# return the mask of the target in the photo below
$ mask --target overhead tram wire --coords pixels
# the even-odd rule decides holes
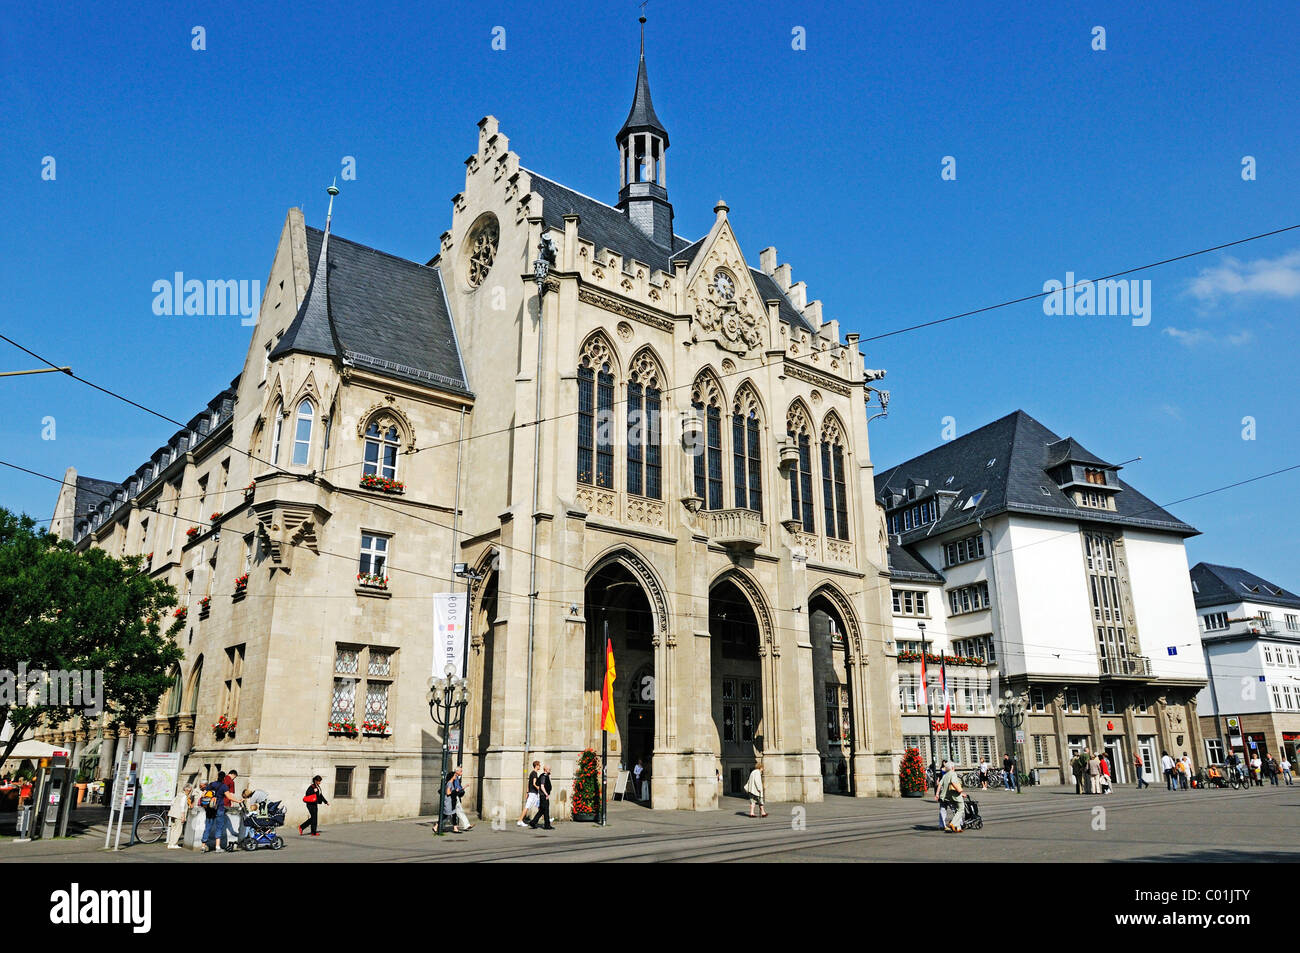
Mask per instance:
[[[1293,465],[1209,490],[1167,504],[1155,504],[1132,515],[1139,515],[1189,500],[1199,498],[1300,469],[1300,462]],[[354,496],[376,506],[450,532],[451,527],[433,520],[386,505],[359,491],[338,487],[337,491]],[[1076,535],[1074,530],[1061,532],[1003,551],[1003,556],[1045,543]],[[895,587],[891,579],[883,583],[861,589],[841,592],[848,598],[859,596],[873,596]],[[0,464],[63,485],[58,478],[0,460]],[[561,560],[538,554],[538,558],[563,568],[586,574],[586,568],[567,563]],[[583,591],[568,598],[549,598],[538,596],[538,600],[557,605],[570,605],[577,601],[579,595],[585,596],[585,583]],[[860,626],[884,629],[892,633],[894,629],[893,623],[878,623],[854,619]],[[490,547],[526,554],[527,549],[494,541]],[[402,572],[439,581],[453,581],[448,578],[411,570],[401,570]],[[686,593],[664,588],[664,595],[694,598],[696,593]],[[190,519],[177,514],[166,514],[153,510],[157,515],[169,517],[180,522],[191,523]],[[774,631],[792,631],[798,633],[803,630],[775,623],[771,624]],[[869,639],[872,644],[885,645],[898,640],[891,638]],[[326,554],[350,560],[356,559],[356,555],[334,553],[321,550]],[[503,594],[523,599],[527,595],[498,590]],[[1053,644],[1040,644],[1034,647],[1049,649],[1060,648]],[[1086,650],[1066,650],[1086,656]],[[1012,655],[1027,656],[1025,652],[1013,652]],[[193,525],[203,525],[200,518]],[[1020,643],[1027,646],[1031,643]]]
[[[1300,229],[1300,223],[1275,229],[1115,272],[1107,276],[1076,282],[1060,292],[1181,261]],[[987,306],[858,339],[860,344],[868,343],[1035,300],[1057,292],[1040,291]],[[576,410],[483,432],[460,436],[454,439],[436,442],[404,453],[411,455],[476,439],[505,434],[546,423],[578,416]],[[97,384],[77,374],[63,371],[70,377],[105,394],[129,404],[185,430],[188,426],[115,391]],[[785,362],[783,356],[769,361],[760,361],[757,366],[728,372],[714,371],[719,379],[754,374],[766,367]],[[51,367],[62,370],[59,366],[1,333],[0,338]],[[289,473],[277,464],[263,460],[246,451],[231,447],[236,451],[281,473]],[[694,378],[690,383],[673,385],[662,390],[664,394],[693,388],[695,382]],[[361,465],[363,460],[320,469],[319,474]],[[627,398],[616,398],[612,406],[626,404]]]

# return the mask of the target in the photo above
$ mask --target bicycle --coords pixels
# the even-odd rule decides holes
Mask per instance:
[[[166,834],[168,826],[168,819],[162,812],[150,812],[141,816],[134,828],[134,837],[137,842],[144,844],[152,844],[157,842]]]

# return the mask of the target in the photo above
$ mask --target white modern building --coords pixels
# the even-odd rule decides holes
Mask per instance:
[[[1300,596],[1243,569],[1199,562],[1190,572],[1202,644],[1210,681],[1197,698],[1207,759],[1221,763],[1230,748],[1240,757],[1286,756],[1294,764],[1297,760],[1297,744],[1300,740]]]
[[[949,692],[962,700],[973,685],[973,710],[959,702],[958,710],[973,736],[984,707],[992,714],[1007,691],[1026,709],[1017,726],[995,721],[996,757],[1015,744],[1021,770],[1037,769],[1044,784],[1071,781],[1068,762],[1077,751],[1106,749],[1120,783],[1132,780],[1135,752],[1150,767],[1165,750],[1202,759],[1195,697],[1206,681],[1204,660],[1190,633],[1196,614],[1186,568],[1185,539],[1198,533],[1117,477],[1120,469],[1019,411],[876,475],[877,497],[886,515],[894,588],[925,593],[924,614],[914,618],[895,604],[895,637],[900,681],[921,673],[908,650],[923,620],[934,644],[979,663],[948,667]],[[913,737],[924,723],[924,695],[900,690],[904,734]],[[956,747],[963,764],[982,751],[977,741]],[[927,665],[931,691],[939,673]]]

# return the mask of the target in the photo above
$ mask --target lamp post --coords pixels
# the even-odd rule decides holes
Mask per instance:
[[[430,678],[430,690],[427,697],[431,718],[442,731],[443,738],[438,817],[435,828],[435,835],[440,835],[446,796],[450,733],[453,727],[459,729],[462,724],[467,703],[468,690],[464,678],[456,674],[454,665],[448,663],[444,671],[444,676]]]
[[[1017,764],[1023,764],[1023,753],[1019,742],[1014,733],[1018,729],[1024,724],[1026,704],[1023,698],[1014,694],[1011,689],[1005,689],[1003,701],[999,703],[997,711],[998,717],[1011,735],[1016,752]],[[1015,779],[1013,770],[1011,779],[1015,787],[1016,793],[1022,793],[1020,785]]]
[[[921,665],[922,683],[921,688],[925,698],[926,719],[929,737],[930,763],[930,770],[935,769],[935,745],[934,732],[926,672],[926,659],[928,643],[925,634],[927,625],[923,622],[918,622],[921,644]]]
[[[458,577],[465,579],[466,586],[464,626],[464,640],[462,650],[462,670],[460,674],[463,680],[467,681],[468,675],[468,663],[472,624],[471,605],[474,591],[485,576],[469,568],[467,563],[454,563],[454,574]],[[459,768],[463,763],[463,756],[465,744],[464,733],[462,724],[462,736],[457,748],[456,764]]]

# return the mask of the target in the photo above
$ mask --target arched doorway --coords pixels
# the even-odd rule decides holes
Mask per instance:
[[[855,793],[852,766],[852,754],[854,733],[852,673],[848,663],[848,633],[843,612],[824,592],[818,592],[808,602],[814,692],[813,703],[816,708],[817,740],[824,792],[851,795]]]
[[[752,605],[740,588],[731,579],[723,579],[712,587],[709,594],[708,625],[711,638],[712,706],[718,741],[716,749],[722,775],[722,794],[738,794],[763,751],[764,740],[760,627]]]
[[[477,604],[471,612],[471,638],[472,664],[470,674],[471,706],[467,719],[466,735],[472,739],[474,762],[472,775],[477,781],[474,787],[477,807],[481,817],[486,810],[485,795],[485,779],[489,748],[492,742],[491,730],[495,713],[493,683],[495,673],[496,625],[498,610],[498,571],[490,570],[481,584]]]
[[[606,638],[612,642],[617,676],[614,697],[617,732],[609,737],[609,773],[611,784],[619,769],[631,771],[638,761],[642,762],[643,776],[652,792],[655,717],[654,646],[655,616],[641,580],[617,556],[599,565],[589,577],[585,590],[585,611],[587,642],[584,689],[584,743],[598,751],[601,747],[600,713],[606,661]]]

